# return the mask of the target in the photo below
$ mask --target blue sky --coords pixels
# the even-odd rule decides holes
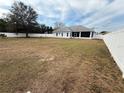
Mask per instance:
[[[66,25],[68,26],[73,25],[82,25],[86,26],[90,28],[95,28],[96,31],[101,31],[105,30],[110,31],[115,31],[119,29],[124,28],[124,0],[18,0],[16,1],[21,1],[28,5],[30,5],[36,10],[39,15],[37,20],[38,20],[39,23],[48,25],[53,26],[55,22],[62,22]],[[6,14],[10,12],[8,11],[15,0],[0,0],[0,17],[4,17],[5,15]]]

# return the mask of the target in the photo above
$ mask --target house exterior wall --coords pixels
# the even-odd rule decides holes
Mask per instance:
[[[59,38],[75,38],[86,39],[92,39],[95,35],[95,33],[91,31],[90,34],[90,36],[88,37],[81,37],[81,32],[79,32],[79,37],[74,37],[72,36],[72,32],[54,32],[53,35],[54,33],[54,37]],[[68,33],[68,37],[67,37],[67,33]],[[82,33],[83,33],[83,32],[82,31]]]
[[[104,35],[103,39],[109,50],[112,56],[119,67],[123,74],[123,79],[124,77],[124,30],[121,31],[113,32],[106,35]]]
[[[54,32],[53,35],[54,33],[54,37],[59,38],[70,38],[71,36],[71,32]]]

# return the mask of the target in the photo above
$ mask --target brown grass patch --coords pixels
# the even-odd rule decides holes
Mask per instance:
[[[27,91],[31,91],[31,93],[124,93],[124,83],[122,79],[120,70],[119,69],[116,64],[111,57],[103,41],[97,40],[84,40],[62,39],[47,39],[31,38],[27,39],[23,38],[11,38],[7,39],[0,39],[0,93],[24,93]]]

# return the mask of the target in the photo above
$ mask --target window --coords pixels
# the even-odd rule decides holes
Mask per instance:
[[[56,36],[58,36],[58,33],[56,33]]]
[[[68,38],[68,34],[67,32],[67,36]]]
[[[61,34],[63,38],[63,33],[61,33]]]
[[[90,37],[90,32],[81,32],[81,37]]]

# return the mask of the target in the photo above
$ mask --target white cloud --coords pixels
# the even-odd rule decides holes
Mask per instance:
[[[0,6],[5,5],[10,6],[13,2],[13,0],[0,0]]]
[[[47,19],[42,19],[38,21],[48,23],[53,23],[53,21],[63,21],[69,23],[69,21],[72,22],[75,20],[80,20],[76,22],[74,23],[76,24],[80,24],[85,25],[91,27],[95,27],[97,26],[102,27],[102,25],[107,25],[108,23],[109,22],[119,16],[124,14],[123,10],[121,9],[124,9],[124,0],[113,0],[113,2],[108,2],[111,0],[44,0],[19,0],[17,1],[21,1],[27,4],[32,6],[38,13],[41,16],[45,17]],[[1,17],[3,13],[7,13],[9,11],[3,6],[11,6],[14,1],[15,0],[0,0],[0,15]],[[68,19],[71,17],[73,16],[73,19],[71,20]],[[52,20],[52,19],[56,19],[57,20]],[[75,15],[75,19],[74,17]]]
[[[90,26],[96,26],[100,24],[104,24],[108,22],[107,21],[113,20],[111,19],[118,17],[116,16],[123,15],[124,13],[123,11],[122,13],[122,9],[124,9],[124,1],[122,0],[117,0],[113,2],[113,3],[105,5],[107,6],[102,8],[104,9],[101,9],[93,15],[81,22],[84,24]]]

